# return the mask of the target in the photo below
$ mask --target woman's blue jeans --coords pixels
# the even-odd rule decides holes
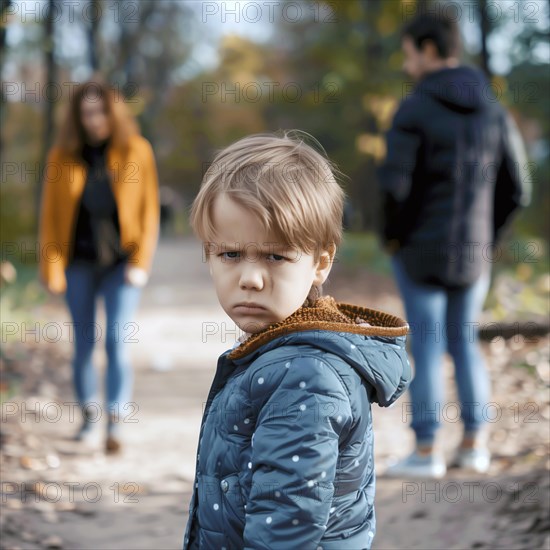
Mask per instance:
[[[483,274],[471,286],[457,290],[449,290],[436,286],[420,284],[412,280],[405,270],[402,259],[396,254],[392,254],[391,260],[396,281],[404,303],[407,319],[412,331],[409,337],[415,369],[414,377],[409,388],[411,402],[403,405],[408,409],[403,417],[411,420],[411,426],[415,433],[418,445],[432,445],[442,420],[454,422],[461,419],[464,425],[464,435],[473,436],[487,420],[487,406],[490,396],[490,380],[483,356],[478,343],[477,330],[479,326],[479,318],[490,284],[490,264],[485,264]],[[445,402],[445,391],[442,364],[442,357],[447,350],[454,361],[456,383],[460,406]]]
[[[126,263],[122,262],[110,268],[100,268],[91,263],[76,260],[65,269],[67,284],[65,298],[73,320],[74,354],[72,362],[74,390],[80,406],[83,407],[91,403],[99,403],[98,395],[97,374],[92,362],[93,351],[96,342],[105,342],[107,358],[106,381],[106,401],[108,413],[117,415],[117,418],[124,418],[134,410],[130,404],[133,382],[133,372],[129,361],[128,344],[136,341],[137,326],[131,321],[138,305],[142,289],[124,282],[124,271]],[[95,321],[96,301],[99,295],[104,297],[106,320],[106,327],[102,328]]]

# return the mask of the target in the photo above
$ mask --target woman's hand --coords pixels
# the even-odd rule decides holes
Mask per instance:
[[[58,289],[51,286],[48,282],[43,279],[42,275],[39,275],[38,278],[39,283],[42,287],[48,294],[51,297],[62,295],[65,293],[65,289]]]
[[[49,295],[51,297],[59,296],[64,294],[66,292],[54,288],[48,285],[41,281],[42,286],[46,291]]]
[[[148,282],[149,276],[147,272],[143,269],[135,266],[131,266],[127,265],[125,269],[124,277],[126,283],[136,287],[143,287]]]

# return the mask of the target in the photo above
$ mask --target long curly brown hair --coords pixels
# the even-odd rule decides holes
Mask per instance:
[[[80,84],[75,88],[73,96],[70,101],[65,118],[59,130],[55,145],[62,149],[65,153],[74,157],[78,160],[82,160],[82,151],[86,136],[81,118],[80,109],[83,98],[103,99],[111,127],[111,142],[113,146],[121,150],[123,154],[127,153],[130,137],[135,134],[140,134],[140,129],[138,123],[125,102],[121,93],[107,83],[101,75],[95,75],[89,80]]]

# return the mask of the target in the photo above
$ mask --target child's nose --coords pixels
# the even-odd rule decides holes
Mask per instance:
[[[252,289],[261,290],[263,287],[263,275],[261,270],[257,263],[251,262],[242,262],[243,266],[241,273],[239,284],[241,289]]]

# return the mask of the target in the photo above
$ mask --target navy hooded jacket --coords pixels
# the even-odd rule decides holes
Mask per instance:
[[[496,252],[493,247],[517,207],[527,205],[530,199],[531,183],[528,161],[519,132],[512,118],[499,104],[497,94],[482,72],[468,65],[454,68],[446,68],[428,74],[416,85],[411,94],[399,106],[387,136],[387,155],[378,172],[385,214],[382,232],[387,249],[400,255],[409,276],[418,282],[450,288],[458,288],[470,285],[480,276],[484,262],[491,261]]]
[[[323,296],[310,306],[300,308],[286,319],[251,337],[220,356],[215,377],[208,396],[200,431],[194,487],[183,545],[184,550],[316,550],[370,549],[375,533],[374,493],[375,483],[371,403],[389,406],[405,391],[411,379],[411,369],[405,348],[408,325],[402,319],[376,310],[337,302],[331,296]]]

